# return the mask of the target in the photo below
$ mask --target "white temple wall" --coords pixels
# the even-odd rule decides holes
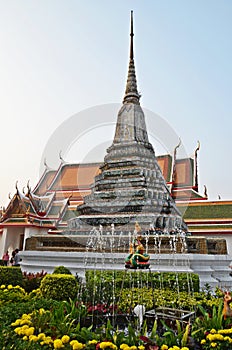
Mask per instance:
[[[2,230],[2,234],[0,236],[0,260],[7,249],[8,251],[8,247],[6,247],[6,240],[7,232],[7,228],[5,228]]]
[[[19,249],[21,248],[22,250],[22,245],[24,234],[24,227],[5,227],[3,230],[3,234],[1,235],[0,244],[0,259],[4,253],[4,252],[8,250],[8,251],[11,256],[12,251],[17,248]]]

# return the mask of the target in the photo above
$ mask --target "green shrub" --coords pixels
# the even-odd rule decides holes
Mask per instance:
[[[53,274],[66,274],[70,275],[72,274],[69,269],[64,266],[58,266],[57,268],[56,266],[53,272]]]
[[[48,274],[42,279],[40,287],[41,293],[44,298],[56,300],[67,300],[76,298],[78,289],[78,284],[74,276],[73,275],[61,274]]]
[[[10,285],[17,286],[15,285],[23,286],[23,276],[20,267],[16,267],[0,266],[0,285]]]
[[[156,273],[152,273],[153,287],[158,288],[175,290],[176,291],[185,291],[198,292],[199,290],[199,277],[197,274],[191,273],[178,273],[172,272],[174,273],[165,272],[159,273],[161,272],[154,272]]]
[[[181,273],[170,273],[162,272],[164,273],[137,270],[115,271],[100,271],[88,270],[86,273],[86,288],[88,292],[86,294],[86,301],[107,302],[107,301],[112,302],[109,298],[115,294],[119,294],[121,289],[144,288],[163,289],[178,292],[178,293],[183,292],[191,293],[199,291],[199,277],[197,274]]]
[[[196,304],[196,300],[193,294],[186,292],[181,292],[177,293],[168,289],[164,290],[144,287],[142,288],[137,288],[123,289],[120,293],[116,302],[119,309],[123,312],[127,313],[134,309],[137,304],[141,304],[145,306],[146,311],[160,307],[166,307],[179,309],[190,310],[195,310]]]

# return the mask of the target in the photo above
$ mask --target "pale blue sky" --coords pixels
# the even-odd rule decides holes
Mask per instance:
[[[92,106],[113,103],[120,103],[123,97],[128,64],[129,26],[130,9],[134,9],[135,53],[138,88],[142,94],[141,105],[162,116],[181,138],[187,153],[191,156],[199,139],[202,144],[199,155],[200,189],[203,193],[203,185],[207,185],[209,198],[216,199],[219,193],[223,199],[232,199],[232,187],[230,183],[232,170],[231,159],[232,101],[231,97],[232,87],[232,0],[226,0],[151,0],[144,1],[116,0],[81,1],[75,0],[0,0],[0,70],[1,164],[0,205],[6,205],[8,193],[14,194],[16,179],[21,190],[29,179],[33,188],[39,177],[41,157],[47,142],[57,127],[74,114]]]

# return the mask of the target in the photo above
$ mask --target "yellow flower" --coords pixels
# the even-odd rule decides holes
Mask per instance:
[[[29,328],[30,327],[26,324],[21,327],[23,331],[24,330],[25,332],[25,330]]]
[[[18,331],[17,334],[20,335],[25,335],[25,330],[22,329],[22,327],[18,327]]]
[[[210,344],[212,348],[213,348],[217,347],[217,343],[213,342]]]
[[[1,285],[1,289],[5,289],[7,287],[5,285]]]
[[[99,347],[102,349],[111,348],[112,348],[114,344],[111,342],[101,342]]]
[[[11,285],[12,284],[8,285],[8,289],[12,289],[14,287]]]
[[[232,332],[232,328],[228,329],[223,329],[218,331],[219,334],[231,334]]]
[[[74,346],[72,345],[79,341],[75,340],[72,340],[70,343],[71,346]]]
[[[35,335],[30,335],[29,337],[29,341],[33,341],[36,342],[38,339],[39,338]]]
[[[232,342],[232,338],[228,336],[225,336],[224,339],[224,341],[227,341],[231,343]]]
[[[25,341],[29,340],[28,339],[27,335],[26,337],[25,335],[22,339]]]
[[[179,347],[174,345],[173,348],[175,350],[180,350],[180,348]]]
[[[33,327],[31,327],[25,330],[25,335],[29,336],[34,334],[34,332],[35,328]]]
[[[44,333],[39,333],[38,336],[38,340],[45,340],[46,336]]]
[[[63,344],[68,343],[70,341],[70,337],[67,335],[63,335],[65,336],[62,336],[61,340]]]
[[[59,349],[63,347],[63,344],[61,339],[55,339],[53,343],[54,349]]]
[[[182,347],[181,350],[189,350],[189,348],[187,347]]]
[[[85,346],[85,345],[81,343],[76,340],[72,340],[70,343],[70,346],[71,344],[73,350],[80,350],[84,348]]]
[[[120,349],[124,350],[129,348],[129,346],[127,344],[123,343],[120,345]]]
[[[42,345],[47,344],[52,344],[53,342],[52,338],[50,336],[48,336],[46,337],[45,338],[43,341],[43,342],[39,343]]]
[[[210,334],[209,333],[206,337],[210,342],[214,340],[214,335]]]
[[[215,339],[218,340],[223,341],[224,340],[224,336],[220,334],[216,334],[216,335]]]
[[[98,341],[94,339],[95,340],[91,340],[88,342],[88,346],[89,345],[93,344],[94,345],[98,343]]]
[[[29,319],[23,319],[20,321],[20,325],[31,324],[31,320],[30,322]]]
[[[138,348],[140,350],[144,350],[145,348],[145,346],[143,345],[139,345]]]
[[[21,332],[21,327],[18,327],[14,329],[14,332],[17,334],[19,334],[20,330]]]
[[[15,326],[16,326],[20,325],[21,319],[18,319],[10,325]]]
[[[168,346],[165,344],[164,343],[161,347],[161,350],[168,350]]]
[[[132,346],[131,345],[130,350],[137,350],[137,347],[136,346]]]

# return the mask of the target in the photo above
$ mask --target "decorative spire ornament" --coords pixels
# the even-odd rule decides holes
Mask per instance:
[[[131,11],[131,23],[130,42],[130,53],[129,66],[127,80],[126,89],[124,98],[123,103],[132,103],[139,104],[140,96],[137,89],[137,85],[134,60],[133,40],[134,35],[133,28],[133,11]]]

